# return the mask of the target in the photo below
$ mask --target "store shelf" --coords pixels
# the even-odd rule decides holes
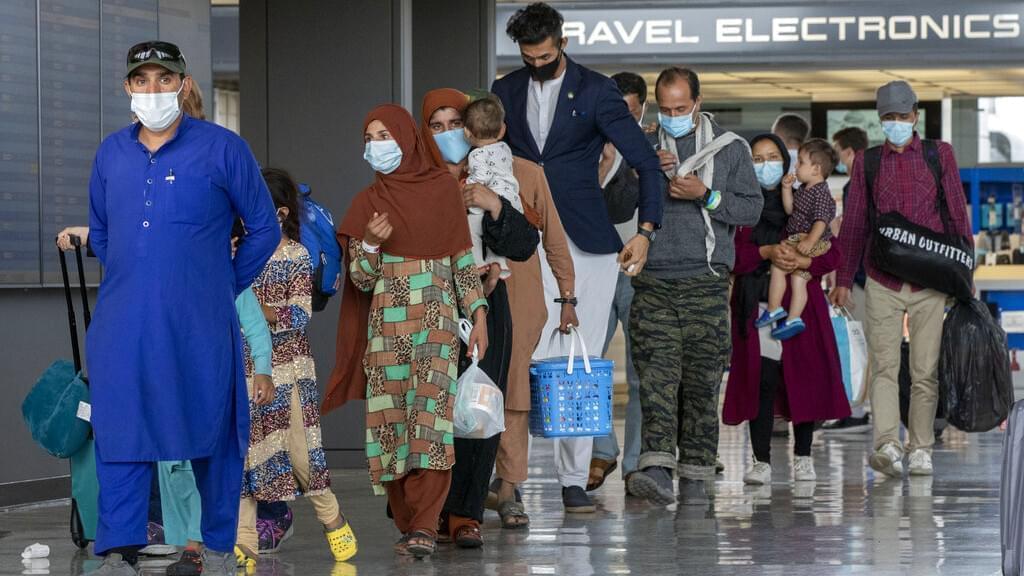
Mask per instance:
[[[1019,290],[1024,291],[1024,265],[1005,265],[1001,266],[982,266],[976,269],[974,277],[976,286],[979,291],[1002,291]]]

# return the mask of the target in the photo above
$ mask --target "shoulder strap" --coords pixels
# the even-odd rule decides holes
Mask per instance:
[[[924,139],[921,141],[924,158],[933,176],[936,186],[936,200],[937,206],[946,234],[950,234],[951,224],[951,218],[949,212],[948,204],[942,180],[942,172],[943,170],[936,140]]]
[[[874,193],[880,168],[882,152],[882,146],[876,146],[866,150],[863,156],[866,199],[868,208],[868,216],[873,228],[877,210],[875,209]]]

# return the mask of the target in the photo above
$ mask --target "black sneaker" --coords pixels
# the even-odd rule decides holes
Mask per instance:
[[[596,507],[592,502],[582,487],[576,486],[562,487],[562,495],[565,512],[570,513],[591,513],[596,512]]]
[[[203,563],[201,554],[197,550],[190,548],[186,548],[182,553],[179,560],[167,566],[166,571],[167,576],[200,576],[203,572]]]
[[[663,506],[671,504],[675,501],[675,495],[672,483],[672,473],[669,469],[657,466],[651,466],[629,475],[627,488],[630,492],[646,499],[653,504]]]
[[[678,499],[680,504],[686,506],[699,506],[708,507],[712,499],[712,495],[708,489],[707,481],[703,480],[695,480],[687,478],[680,478],[678,482],[679,486],[679,494]]]
[[[822,433],[831,434],[843,433],[850,434],[859,434],[868,432],[872,430],[870,419],[870,413],[866,413],[863,417],[847,417],[839,420],[835,420],[827,422],[821,427]]]

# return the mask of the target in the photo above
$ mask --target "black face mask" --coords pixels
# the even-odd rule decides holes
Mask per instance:
[[[558,68],[563,54],[562,50],[560,49],[557,57],[549,63],[541,66],[534,66],[523,62],[529,70],[533,79],[540,82],[545,82],[553,79]]]

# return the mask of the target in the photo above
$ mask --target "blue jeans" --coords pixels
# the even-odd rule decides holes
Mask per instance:
[[[616,291],[608,322],[606,339],[602,355],[606,355],[611,341],[616,331],[617,325],[621,323],[626,343],[626,369],[628,389],[628,400],[626,410],[624,455],[621,468],[623,477],[637,470],[638,461],[641,448],[641,426],[642,418],[639,394],[639,378],[633,364],[629,334],[629,315],[634,293],[630,278],[620,273],[617,280]],[[617,460],[620,453],[617,436],[614,427],[606,437],[594,437],[593,457],[610,461]]]

